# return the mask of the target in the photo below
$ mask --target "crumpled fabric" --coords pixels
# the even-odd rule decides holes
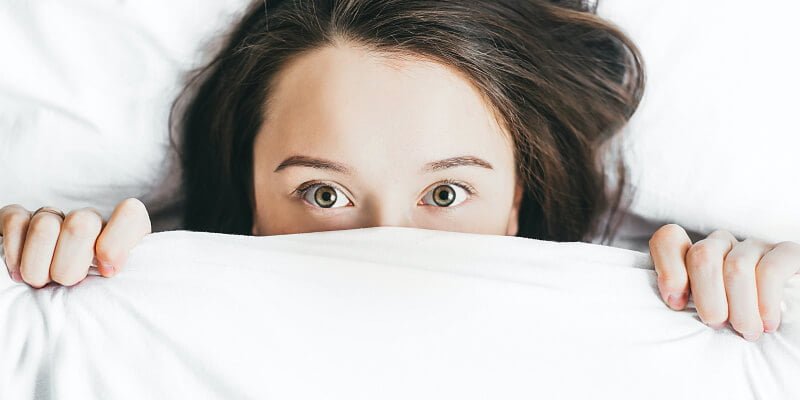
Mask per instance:
[[[691,300],[685,311],[671,311],[660,298],[651,259],[647,253],[586,243],[558,243],[511,237],[392,227],[258,237],[179,231],[150,234],[132,252],[125,268],[113,279],[92,275],[71,288],[52,283],[38,290],[0,278],[0,399],[214,399],[365,399],[452,398],[464,399],[599,398],[632,399],[800,399],[800,279],[793,277],[786,286],[780,329],[749,343],[729,327],[717,331],[701,323]]]

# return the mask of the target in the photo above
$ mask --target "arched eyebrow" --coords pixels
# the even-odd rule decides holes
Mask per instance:
[[[354,168],[341,163],[320,158],[299,155],[295,155],[286,159],[278,165],[274,172],[279,172],[289,167],[304,167],[328,170],[338,173],[352,176]],[[420,173],[428,173],[456,167],[467,166],[473,166],[488,169],[493,169],[493,166],[488,162],[476,156],[458,156],[427,163],[422,169]]]
[[[492,165],[488,162],[478,157],[472,156],[461,156],[457,157],[454,157],[432,162],[425,165],[421,172],[432,172],[462,166],[474,166],[489,169],[493,169]]]
[[[339,173],[348,175],[352,175],[352,168],[346,165],[340,163],[319,158],[300,155],[294,155],[284,160],[274,171],[276,173],[289,167],[297,166],[298,167],[305,167],[329,170]]]

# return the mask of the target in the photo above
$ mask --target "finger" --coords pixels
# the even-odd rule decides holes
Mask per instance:
[[[756,267],[756,282],[757,286],[759,310],[765,332],[774,332],[778,328],[781,318],[780,304],[783,297],[786,281],[800,270],[800,244],[792,242],[780,242],[763,256]]]
[[[758,339],[763,331],[763,324],[759,311],[755,271],[760,259],[772,247],[759,240],[748,239],[740,243],[735,244],[724,260],[723,269],[723,279],[727,296],[729,320],[733,328],[748,340],[753,341]]]
[[[685,256],[692,244],[691,240],[683,228],[674,224],[667,224],[656,231],[649,242],[650,251],[658,278],[658,287],[663,300],[672,308],[676,310],[682,310],[688,301],[688,276],[684,262]]]
[[[49,271],[62,222],[61,217],[48,212],[43,212],[32,216],[30,221],[22,252],[20,267],[20,273],[23,280],[33,287],[40,288],[50,282]]]
[[[108,222],[97,240],[95,249],[99,266],[98,270],[103,276],[110,277],[118,272],[127,259],[128,254],[143,237],[151,232],[151,223],[145,206],[138,199],[132,198],[125,200],[117,205]]]
[[[728,253],[732,248],[734,243],[739,243],[734,236],[725,231],[715,231],[706,238],[695,243],[686,254],[686,265],[693,298],[698,315],[703,322],[714,328],[720,328],[724,326],[728,318],[728,304],[722,274],[723,261]]]
[[[50,276],[53,281],[65,286],[71,286],[83,280],[86,276],[94,255],[95,242],[102,228],[102,217],[96,210],[89,208],[71,211],[62,224],[50,270]]]
[[[24,241],[28,228],[30,220],[31,212],[19,205],[9,205],[0,209],[0,236],[3,236],[3,246],[5,262],[11,279],[21,283],[22,279],[19,270]]]

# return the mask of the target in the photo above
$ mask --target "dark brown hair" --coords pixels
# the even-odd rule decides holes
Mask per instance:
[[[252,226],[253,142],[260,127],[273,76],[293,57],[341,39],[387,55],[424,57],[458,69],[483,93],[514,142],[517,173],[525,187],[520,211],[518,236],[555,241],[586,241],[598,232],[600,217],[616,215],[622,200],[627,172],[619,160],[616,193],[607,197],[601,150],[636,110],[643,91],[644,73],[637,48],[621,31],[594,14],[594,8],[581,1],[511,0],[472,1],[456,0],[276,0],[255,2],[226,38],[215,59],[196,72],[173,107],[172,125],[180,135],[185,199],[184,225],[185,229],[249,235]],[[604,237],[608,239],[612,218],[607,218]]]

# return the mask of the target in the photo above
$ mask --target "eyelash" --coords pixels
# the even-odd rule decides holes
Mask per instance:
[[[302,199],[305,195],[312,187],[319,186],[330,186],[335,188],[343,192],[343,190],[338,186],[327,182],[321,181],[310,181],[305,183],[296,189],[292,194],[294,196]]]
[[[292,192],[292,196],[303,200],[306,194],[312,187],[324,185],[334,187],[340,191],[345,192],[337,185],[335,185],[328,182],[320,181],[309,181],[299,187]],[[471,197],[477,195],[477,190],[471,185],[465,182],[449,179],[445,179],[434,184],[434,188],[439,185],[448,184],[458,186],[465,190]],[[456,208],[454,207],[436,207],[446,210]]]
[[[471,196],[476,195],[477,191],[473,186],[467,183],[451,179],[446,179],[436,183],[435,185],[450,184],[458,186],[465,190]]]

